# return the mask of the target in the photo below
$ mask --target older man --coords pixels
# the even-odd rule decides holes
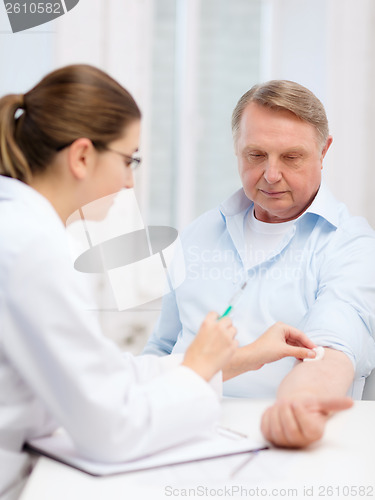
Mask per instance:
[[[350,216],[345,206],[336,201],[320,180],[324,158],[332,142],[323,105],[308,89],[290,81],[272,81],[254,87],[240,99],[233,113],[232,126],[239,171],[243,187],[219,207],[201,216],[184,232],[183,241],[187,273],[185,282],[172,294],[165,297],[161,317],[144,352],[166,354],[185,350],[193,338],[207,310],[224,311],[233,295],[246,282],[242,295],[230,314],[238,330],[239,349],[224,373],[226,395],[245,397],[277,397],[276,403],[263,414],[262,429],[267,439],[280,446],[305,446],[321,437],[330,412],[347,407],[349,403],[345,395],[360,399],[365,378],[375,366],[375,238],[374,233],[363,218]],[[296,362],[289,358],[265,366],[256,371],[249,371],[247,353],[258,336],[274,322],[280,320],[304,330],[315,343],[326,348],[323,360],[306,363]]]

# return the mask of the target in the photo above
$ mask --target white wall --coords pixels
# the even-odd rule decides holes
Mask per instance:
[[[328,62],[326,75],[327,97],[327,109],[334,141],[326,174],[327,181],[337,196],[348,204],[353,213],[366,216],[375,228],[375,199],[373,192],[375,185],[375,160],[373,149],[375,134],[375,103],[374,94],[375,72],[375,2],[371,0],[329,0],[327,11],[329,30],[327,34],[327,58]]]
[[[24,32],[16,33],[12,33],[6,12],[4,2],[0,2],[0,95],[11,93],[22,93],[28,90],[38,82],[42,76],[49,72],[53,64],[55,32],[54,23],[49,23]]]
[[[322,101],[325,106],[334,141],[327,155],[323,175],[325,180],[338,199],[345,202],[353,214],[366,216],[375,228],[375,203],[373,193],[375,177],[374,157],[372,146],[375,130],[374,110],[375,104],[373,93],[375,73],[375,2],[371,0],[266,0],[268,7],[268,19],[272,24],[272,29],[268,28],[269,35],[265,40],[265,51],[267,64],[263,67],[264,79],[279,78],[294,80],[311,89]]]

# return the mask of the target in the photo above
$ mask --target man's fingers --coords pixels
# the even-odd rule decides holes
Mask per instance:
[[[301,402],[293,402],[292,407],[295,418],[298,423],[301,433],[300,446],[305,446],[315,441],[319,440],[323,436],[325,425],[326,419],[328,419],[328,412],[326,416],[327,417],[323,417],[321,412],[319,416],[317,413],[313,412]]]
[[[329,418],[331,412],[341,411],[350,408],[353,404],[353,399],[346,397],[327,400],[320,400],[314,403],[312,407],[310,403],[292,402],[292,406],[295,417],[305,438],[307,444],[315,441],[321,438],[323,434],[326,420]]]
[[[279,407],[278,409],[276,404],[270,413],[270,441],[275,444],[279,444],[283,445],[286,441],[284,433],[283,426],[281,420],[281,413]]]
[[[269,429],[270,423],[269,424],[270,416],[270,408],[268,408],[264,413],[262,416],[261,423],[261,431],[264,436],[267,440],[270,440],[270,433]]]
[[[266,439],[276,446],[279,446],[291,448],[303,446],[306,444],[304,435],[289,402],[283,402],[279,401],[271,407],[267,409],[262,418],[261,430]]]
[[[288,447],[294,447],[299,446],[303,438],[303,433],[298,421],[295,417],[291,405],[285,402],[280,413],[280,419],[285,439],[283,443],[280,443],[280,445]]]
[[[330,412],[340,411],[343,410],[348,409],[352,407],[354,403],[352,399],[348,397],[344,397],[342,398],[338,398],[323,400],[320,401],[319,404],[321,411],[329,413]]]
[[[262,418],[261,429],[265,438],[277,446],[281,446],[293,448],[299,448],[304,447],[322,438],[324,431],[326,422],[332,412],[343,410],[352,407],[353,401],[349,398],[348,397],[325,400],[308,399],[304,401],[279,401],[270,408],[267,409]]]

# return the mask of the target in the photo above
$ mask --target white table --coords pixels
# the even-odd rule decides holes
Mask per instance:
[[[325,435],[321,441],[304,450],[291,450],[273,449],[258,453],[249,461],[250,455],[243,455],[157,469],[102,478],[96,478],[46,458],[40,458],[21,496],[21,500],[95,500],[100,499],[121,500],[183,498],[261,498],[265,497],[339,499],[375,499],[375,401],[359,401],[349,410],[334,415],[328,423]],[[259,425],[261,413],[272,402],[241,399],[224,399],[223,404],[222,424],[257,438],[260,436]]]

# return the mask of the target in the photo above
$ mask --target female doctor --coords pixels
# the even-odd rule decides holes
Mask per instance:
[[[228,364],[237,347],[236,331],[229,318],[218,319],[217,313],[209,313],[181,363],[181,358],[125,355],[110,341],[103,336],[96,320],[85,312],[86,296],[76,281],[68,249],[64,225],[68,217],[81,206],[122,189],[133,187],[133,168],[137,161],[133,156],[138,148],[141,114],[131,95],[108,75],[91,66],[73,65],[50,73],[25,95],[7,95],[0,100],[0,495],[16,498],[30,469],[28,455],[22,452],[23,445],[28,439],[48,434],[61,425],[69,432],[80,454],[90,459],[111,462],[134,459],[190,439],[208,430],[218,416],[219,399],[209,381]],[[299,331],[278,323],[259,338],[254,353],[254,368],[288,355],[299,358],[314,357],[311,350],[315,345]]]

